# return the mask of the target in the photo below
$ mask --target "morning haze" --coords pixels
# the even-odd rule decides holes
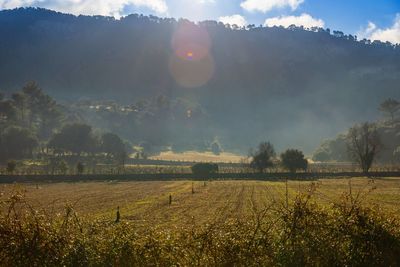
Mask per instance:
[[[400,6],[393,1],[378,4],[367,1],[360,4],[360,13],[349,16],[349,9],[356,1],[343,5],[343,12],[337,13],[338,3],[323,7],[310,0],[198,0],[190,3],[181,0],[15,1],[0,0],[0,266],[400,266],[400,252],[400,15],[396,13]],[[328,28],[342,20],[351,24],[347,29],[360,27],[359,36]],[[169,14],[187,14],[190,18],[209,17],[214,20],[197,21],[169,18]],[[383,19],[390,10],[394,22],[389,23]],[[221,4],[226,5],[228,14],[222,13]]]
[[[202,111],[201,120],[207,120],[207,134],[195,137],[205,143],[218,137],[227,149],[243,153],[267,135],[281,150],[294,145],[311,154],[323,139],[334,137],[356,122],[378,118],[377,105],[388,97],[398,98],[400,50],[390,44],[356,41],[354,36],[324,29],[304,30],[298,27],[286,29],[277,27],[269,28],[250,27],[246,29],[227,28],[221,23],[208,21],[193,25],[190,21],[130,15],[119,20],[107,17],[77,17],[40,9],[19,9],[0,12],[2,42],[0,70],[2,74],[0,87],[9,92],[21,88],[27,81],[34,80],[49,94],[60,102],[84,100],[112,100],[122,105],[134,105],[140,101],[148,101],[161,95],[172,101],[179,99],[193,103]],[[196,44],[183,44],[183,49],[194,49],[198,53],[207,53],[207,58],[192,59],[189,64],[199,64],[191,69],[184,65],[179,67],[187,70],[186,76],[194,75],[199,81],[180,82],[171,71],[171,64],[188,64],[171,62],[175,52],[173,45],[174,34],[183,27],[190,33],[183,37]],[[133,130],[131,134],[117,133],[133,141],[146,141]],[[193,127],[202,128],[199,122],[193,122]],[[176,141],[172,136],[167,142],[172,143]],[[201,44],[206,36],[208,44]],[[170,123],[182,123],[178,120]]]

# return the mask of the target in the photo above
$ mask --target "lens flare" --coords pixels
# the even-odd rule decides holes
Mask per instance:
[[[174,56],[172,56],[170,60],[170,64],[169,66],[170,72],[178,84],[186,88],[193,88],[200,87],[204,85],[213,77],[214,71],[214,61],[211,56],[206,56],[200,60],[192,61],[187,60]]]
[[[190,22],[180,22],[180,23],[173,36],[171,46],[173,53],[170,60],[170,72],[178,84],[187,88],[192,88],[199,87],[207,83],[212,77],[214,73],[214,61],[210,53],[211,43],[210,37],[205,28],[196,25]]]
[[[204,28],[189,22],[181,22],[175,32],[173,36],[171,45],[174,52],[177,56],[182,57],[186,57],[189,52],[197,56],[193,59],[200,59],[208,55],[210,51],[211,44],[211,40],[208,33]]]

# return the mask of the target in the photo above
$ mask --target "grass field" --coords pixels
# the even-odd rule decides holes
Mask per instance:
[[[5,184],[0,186],[0,266],[397,266],[400,262],[400,178],[380,179],[354,178],[350,179],[322,179],[313,183],[307,182],[289,181],[287,189],[285,181],[222,181],[194,182],[190,181],[150,182],[96,182],[25,184],[21,185]],[[120,220],[116,220],[117,206],[120,211]],[[169,204],[170,194],[173,200]]]
[[[211,162],[222,163],[220,162],[229,163],[239,163],[246,157],[232,153],[226,152],[221,153],[220,155],[216,155],[210,152],[204,152],[190,151],[179,153],[175,153],[171,151],[166,152],[162,152],[158,155],[149,158],[155,160],[178,161],[201,162]]]
[[[232,218],[245,220],[251,217],[255,211],[260,210],[272,203],[281,204],[285,202],[286,197],[285,182],[259,181],[224,181],[200,182],[182,181],[160,182],[90,182],[12,185],[2,185],[0,191],[3,199],[7,198],[14,190],[24,190],[27,201],[36,208],[42,208],[48,212],[58,213],[63,211],[68,202],[79,214],[104,220],[114,220],[117,207],[119,206],[122,220],[133,221],[140,225],[146,226],[146,224],[157,225],[183,226],[190,225],[194,222],[201,224],[208,222]],[[316,188],[313,199],[322,204],[327,205],[340,202],[344,193],[349,193],[350,189],[355,197],[359,194],[364,205],[375,206],[395,216],[400,214],[400,178],[381,179],[377,180],[359,179],[322,179],[315,182]],[[307,192],[310,187],[310,182],[289,181],[288,184],[290,201],[300,192]],[[169,195],[172,195],[172,205],[169,205]],[[194,189],[194,195],[192,191],[192,184]],[[349,185],[351,180],[351,190]]]

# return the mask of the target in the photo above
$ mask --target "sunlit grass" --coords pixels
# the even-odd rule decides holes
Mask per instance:
[[[245,157],[243,156],[232,153],[224,152],[219,155],[215,155],[210,152],[203,152],[203,153],[195,151],[190,151],[179,153],[175,153],[171,151],[166,152],[161,152],[159,155],[151,157],[151,159],[159,160],[176,161],[202,162],[219,162],[234,163],[238,163]]]

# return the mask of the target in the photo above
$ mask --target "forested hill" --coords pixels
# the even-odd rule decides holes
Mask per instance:
[[[185,98],[202,106],[210,123],[209,128],[229,147],[245,148],[267,139],[277,144],[278,149],[290,146],[305,149],[309,154],[323,138],[334,136],[355,122],[374,118],[378,104],[387,97],[400,98],[400,47],[378,42],[356,41],[355,36],[347,36],[340,32],[321,29],[306,30],[293,27],[286,29],[280,28],[250,27],[246,29],[225,26],[220,23],[209,21],[194,25],[187,21],[133,15],[117,20],[107,17],[72,16],[42,9],[31,8],[0,11],[0,89],[7,91],[16,90],[29,80],[36,80],[49,94],[58,99],[113,99],[127,104],[161,95],[173,98]],[[192,43],[182,45],[187,51],[180,50],[179,42],[187,39]],[[187,59],[179,58],[182,52]]]

